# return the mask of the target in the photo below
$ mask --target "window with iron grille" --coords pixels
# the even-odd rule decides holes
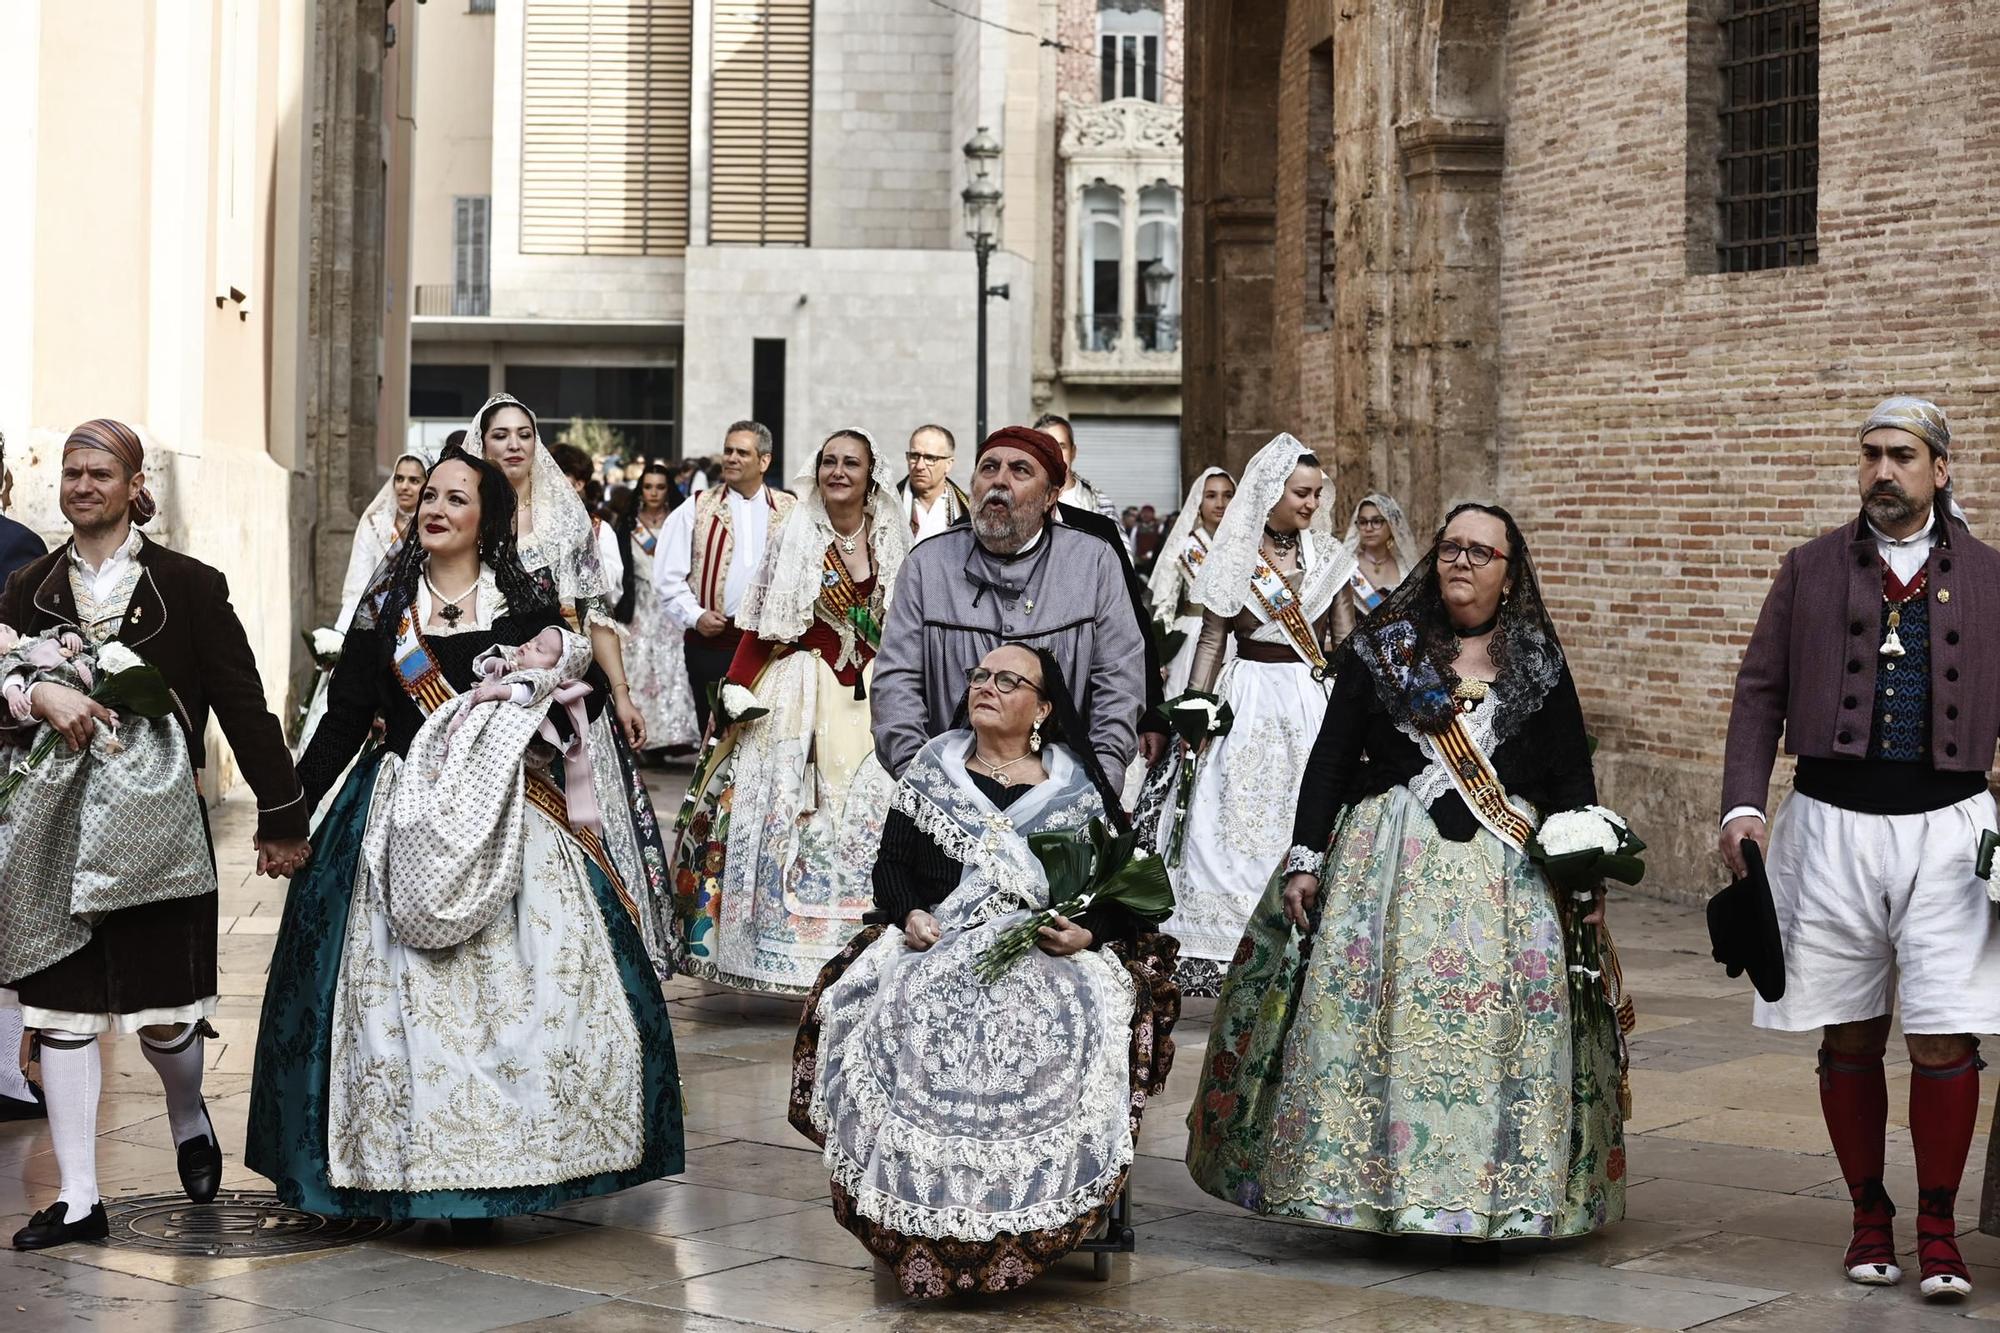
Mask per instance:
[[[486,316],[489,312],[490,242],[490,196],[463,196],[454,198],[454,274],[452,312],[455,316]]]
[[[1818,0],[1728,0],[1719,8],[1721,89],[1716,248],[1719,271],[1739,272],[1816,263],[1820,21]]]

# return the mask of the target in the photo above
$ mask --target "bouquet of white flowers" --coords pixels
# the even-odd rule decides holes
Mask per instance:
[[[754,721],[768,715],[769,711],[749,688],[730,682],[711,683],[708,693],[711,711],[711,724],[701,758],[676,817],[675,830],[677,835],[686,831],[722,757],[724,734],[735,724]]]
[[[310,631],[301,631],[301,636],[316,667],[323,671],[331,671],[338,661],[344,647],[344,633],[329,626],[322,626]]]
[[[1640,854],[1646,846],[1632,831],[1623,817],[1602,806],[1593,805],[1548,816],[1526,846],[1528,857],[1543,870],[1558,896],[1564,928],[1572,1013],[1577,1023],[1609,1023],[1615,1033],[1618,1020],[1612,1007],[1615,1002],[1605,981],[1604,942],[1598,926],[1584,920],[1592,911],[1602,880],[1611,879],[1631,886],[1640,882],[1646,869]]]
[[[1178,866],[1181,862],[1185,831],[1195,774],[1197,750],[1209,740],[1228,734],[1233,725],[1233,710],[1227,702],[1212,693],[1191,689],[1162,706],[1168,725],[1181,742],[1180,771],[1176,779],[1174,828],[1169,841],[1166,858],[1168,866]]]

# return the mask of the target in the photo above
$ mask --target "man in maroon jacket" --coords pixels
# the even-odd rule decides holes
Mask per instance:
[[[259,872],[290,875],[306,858],[308,813],[280,726],[268,710],[253,654],[219,571],[147,540],[139,529],[155,512],[143,471],[143,445],[134,430],[116,421],[96,420],[78,427],[64,444],[59,501],[73,533],[63,547],[19,569],[0,594],[0,621],[29,636],[72,627],[96,645],[115,638],[159,670],[173,693],[193,766],[202,765],[205,725],[212,711],[258,801]],[[61,1180],[59,1198],[13,1236],[15,1249],[36,1249],[106,1236],[108,1221],[97,1192],[95,1142],[101,1033],[138,1033],[143,1055],[161,1077],[182,1186],[196,1204],[215,1198],[223,1157],[201,1093],[207,1019],[217,1005],[217,894],[201,895],[104,912],[83,947],[0,991],[37,1032],[50,1129]],[[34,718],[80,749],[113,716],[99,702],[60,684],[34,684],[26,696]]]
[[[1854,1204],[1854,1231],[1844,1262],[1849,1280],[1870,1286],[1897,1283],[1891,1202],[1883,1187],[1887,1098],[1883,1065],[1893,1000],[1898,1001],[1912,1068],[1909,1111],[1919,1190],[1916,1230],[1925,1298],[1962,1301],[1971,1288],[1955,1239],[1954,1206],[1978,1107],[1977,1033],[2000,1031],[2000,931],[1976,865],[1982,834],[1995,828],[1995,807],[1984,780],[2000,733],[2000,554],[1972,537],[1950,493],[1948,420],[1926,400],[1895,396],[1875,408],[1859,431],[1859,517],[1786,554],[1737,676],[1725,758],[1721,851],[1740,874],[1744,838],[1763,846],[1784,942],[1787,989],[1779,1003],[1755,1002],[1756,1025],[1785,1031],[1824,1030],[1819,1062],[1822,1111]],[[1763,813],[1780,732],[1797,760],[1795,788],[1767,833]]]

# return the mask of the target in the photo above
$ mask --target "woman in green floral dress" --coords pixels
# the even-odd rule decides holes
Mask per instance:
[[[1466,504],[1452,511],[1432,553],[1359,627],[1337,657],[1335,688],[1301,786],[1292,850],[1253,914],[1221,991],[1190,1126],[1189,1169],[1203,1189],[1257,1211],[1379,1233],[1431,1233],[1474,1239],[1581,1235],[1624,1215],[1621,1056],[1616,1022],[1594,1011],[1573,1024],[1563,914],[1567,910],[1522,849],[1542,815],[1594,803],[1595,787],[1577,694],[1516,523],[1500,508]]]

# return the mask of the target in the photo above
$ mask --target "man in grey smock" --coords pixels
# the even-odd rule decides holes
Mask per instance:
[[[1137,745],[1137,726],[1146,703],[1144,634],[1134,615],[1118,554],[1101,537],[1050,521],[1067,474],[1057,441],[1027,427],[1006,427],[983,441],[975,463],[971,523],[951,528],[911,549],[897,585],[871,678],[872,730],[877,757],[891,776],[899,776],[927,740],[948,730],[966,690],[965,674],[996,646],[1007,642],[1048,650],[1058,663],[1086,724],[1089,743],[1113,785],[1121,784]]]

